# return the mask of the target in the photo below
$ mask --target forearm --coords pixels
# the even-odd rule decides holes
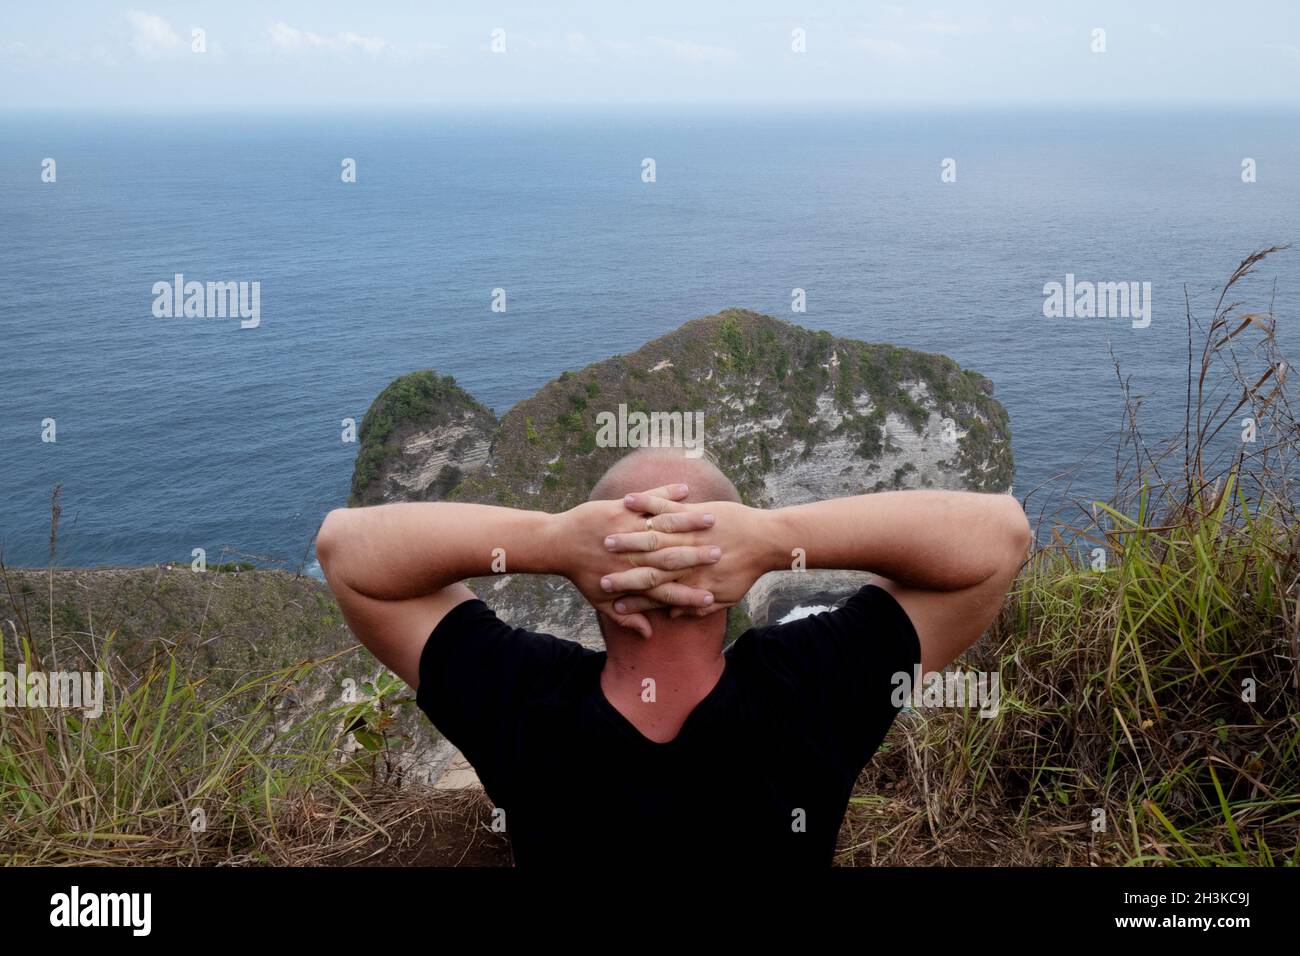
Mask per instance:
[[[919,490],[875,493],[787,507],[767,512],[763,532],[770,542],[771,570],[789,570],[795,560],[794,549],[803,549],[806,568],[870,571],[906,587],[939,591],[955,591],[973,587],[1006,570],[1009,560],[1020,561],[1027,538],[1027,524],[1018,502],[1010,496],[948,491]]]
[[[433,503],[399,503],[352,509],[337,509],[328,514],[317,536],[317,552],[331,584],[339,583],[367,597],[392,601],[427,595],[462,580],[503,570],[522,573],[560,573],[554,562],[560,550],[552,545],[554,516],[541,512],[475,504],[441,502]]]

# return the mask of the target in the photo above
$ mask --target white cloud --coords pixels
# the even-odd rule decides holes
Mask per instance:
[[[277,21],[268,25],[268,33],[273,45],[280,50],[291,53],[300,53],[314,51],[333,53],[348,53],[358,51],[373,56],[393,52],[393,45],[380,37],[369,37],[350,32],[340,32],[330,37],[293,27],[286,23]]]
[[[733,49],[653,36],[650,41],[653,45],[681,61],[695,63],[734,64],[740,60],[740,54]]]
[[[893,63],[908,63],[917,59],[917,54],[913,49],[896,40],[876,38],[862,38],[856,41],[856,45],[869,54],[872,58],[887,61]]]
[[[133,33],[129,44],[136,54],[143,58],[153,60],[178,54],[186,48],[186,43],[165,19],[158,15],[138,10],[131,10],[126,13],[126,17],[132,28]]]
[[[447,44],[430,41],[417,41],[411,44],[408,51],[411,56],[420,56],[436,54],[449,49]]]
[[[947,34],[957,34],[963,32],[962,26],[957,22],[948,18],[945,14],[938,12],[931,12],[926,19],[914,21],[909,25],[911,29],[924,32]]]
[[[569,54],[582,60],[593,62],[615,60],[625,61],[635,57],[646,55],[648,51],[628,41],[605,38],[575,31],[565,34],[562,41],[564,50]],[[543,45],[552,46],[549,42]]]
[[[114,67],[118,66],[118,60],[106,46],[97,42],[91,47],[90,58],[93,62],[103,66]]]
[[[25,60],[30,58],[30,52],[27,44],[21,41],[5,41],[0,43],[0,59],[11,61]]]
[[[117,66],[116,61],[102,44],[97,44],[87,53],[63,46],[32,46],[22,41],[0,42],[0,63],[25,70],[54,67],[59,68],[91,62],[103,65]]]

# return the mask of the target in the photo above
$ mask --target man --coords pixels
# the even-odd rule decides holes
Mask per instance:
[[[439,730],[466,755],[505,821],[518,865],[828,864],[855,780],[882,740],[898,709],[891,701],[897,674],[938,671],[971,645],[993,620],[1026,553],[1030,535],[1023,510],[1010,496],[926,490],[876,493],[771,510],[744,507],[732,483],[709,462],[669,449],[641,449],[616,462],[583,504],[559,515],[462,503],[408,503],[331,511],[316,540],[319,559],[351,629],[375,655],[417,691],[417,701]],[[565,575],[597,610],[607,650],[599,654],[574,642],[505,624],[461,581],[491,573],[494,557],[510,572]],[[871,571],[876,577],[835,610],[746,632],[723,653],[725,614],[764,572],[789,569],[799,553],[808,567]]]

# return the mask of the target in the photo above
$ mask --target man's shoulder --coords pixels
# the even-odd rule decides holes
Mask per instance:
[[[555,635],[549,632],[516,625],[501,617],[496,610],[480,598],[474,597],[459,603],[448,612],[434,629],[431,636],[439,636],[445,633],[468,631],[484,631],[503,634],[507,632],[516,639],[538,639],[571,648],[574,653],[592,654],[596,652],[577,641]]]
[[[492,669],[518,667],[566,668],[587,664],[600,656],[598,652],[576,641],[545,632],[517,626],[505,621],[482,599],[475,597],[462,602],[450,610],[431,632],[422,654],[422,668],[441,666],[446,672],[458,665]]]
[[[910,622],[894,597],[885,589],[874,583],[869,583],[830,604],[820,602],[794,607],[777,622],[748,629],[727,648],[726,654],[741,663],[751,659],[771,664],[789,656],[801,657],[812,648],[808,645],[830,641],[855,641],[865,631],[911,631]]]
[[[751,642],[778,638],[786,634],[805,629],[809,620],[837,612],[870,598],[871,589],[882,590],[875,584],[866,584],[854,591],[837,597],[824,596],[819,599],[808,599],[785,611],[776,621],[758,626],[753,626],[741,634],[730,646],[737,647],[744,639]]]

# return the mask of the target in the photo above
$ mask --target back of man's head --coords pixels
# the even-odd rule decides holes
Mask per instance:
[[[645,491],[669,484],[685,483],[690,491],[684,501],[690,503],[721,501],[741,502],[741,497],[731,480],[711,461],[704,457],[689,457],[684,448],[642,448],[632,451],[610,467],[594,486],[588,500],[612,500],[621,498],[627,494]],[[710,615],[704,618],[682,619],[681,623],[691,622],[712,629],[721,616],[725,622],[730,612],[725,615]],[[667,610],[648,611],[656,628],[667,619]],[[608,638],[605,615],[597,614],[602,634]]]
[[[689,457],[684,448],[637,448],[611,466],[594,486],[588,500],[611,500],[671,483],[686,483],[690,489],[686,502],[723,501],[741,502],[741,498],[735,486],[719,468],[705,457]]]

